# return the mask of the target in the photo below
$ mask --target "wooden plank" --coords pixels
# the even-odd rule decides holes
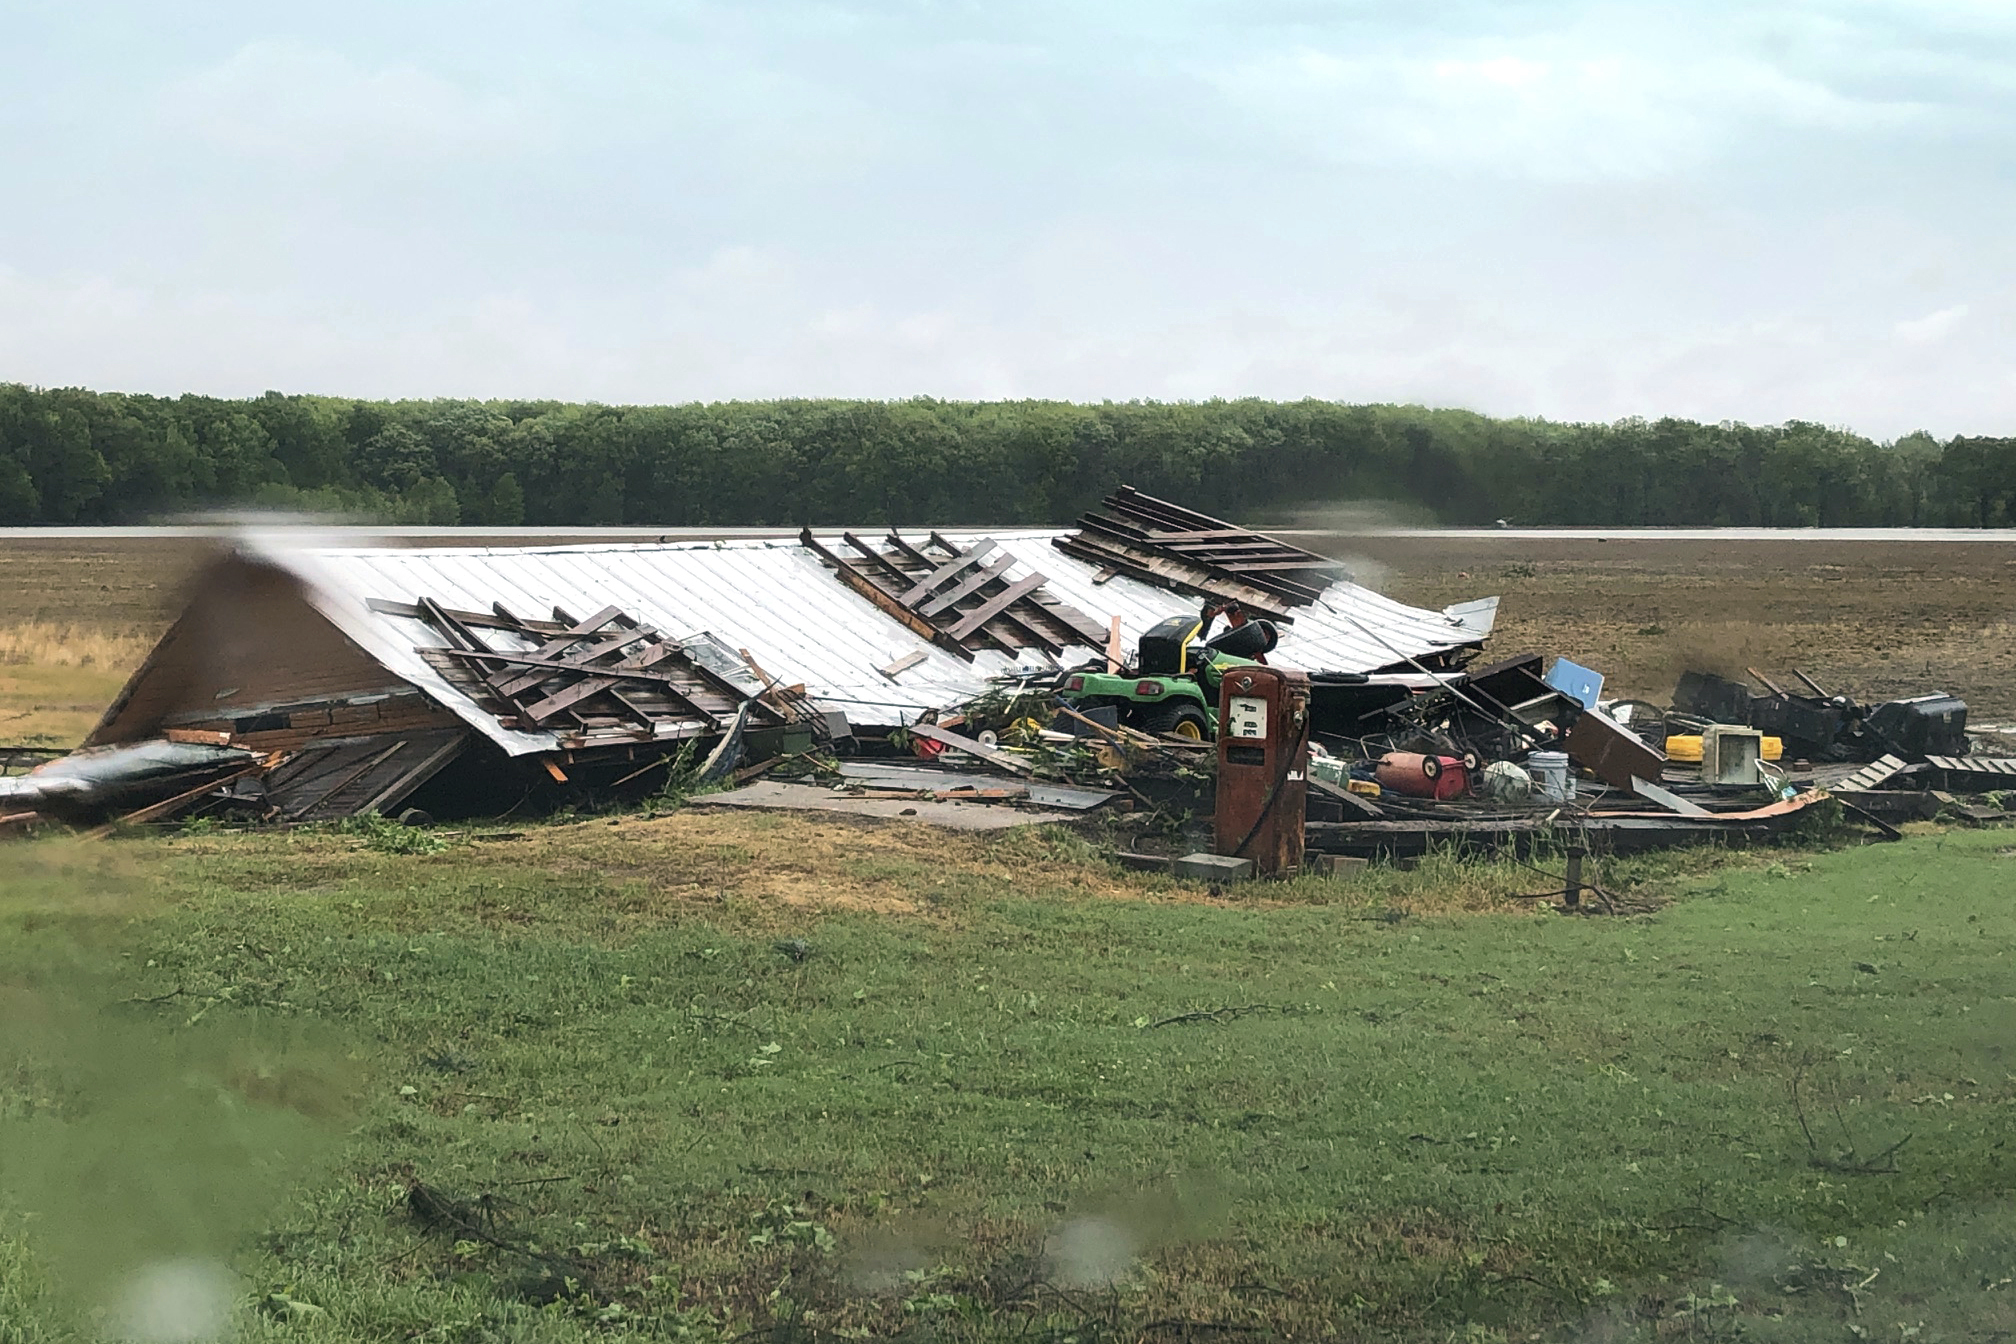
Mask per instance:
[[[912,544],[892,527],[883,540],[883,545],[897,553],[900,557],[926,571],[936,567],[941,562]],[[947,544],[944,548],[950,556],[956,558],[962,554],[961,548]],[[905,569],[905,573],[914,578],[917,571]],[[938,537],[934,531],[932,538]]]
[[[911,584],[912,576],[895,564],[872,544],[865,542],[852,532],[842,532],[843,539],[860,553],[863,559],[872,563],[883,573],[890,577],[899,588]],[[891,596],[896,596],[896,590],[889,589]]]
[[[1707,817],[1713,815],[1706,809],[1658,785],[1633,775],[1630,779],[1631,792],[1682,816],[1693,818]]]
[[[376,812],[382,813],[386,807],[395,805],[425,783],[468,747],[471,739],[467,733],[455,734],[414,763],[402,770],[355,810],[357,814]]]
[[[998,634],[1001,622],[1021,634],[1034,646],[1049,656],[1059,654],[1072,643],[1097,649],[1104,637],[1104,629],[1084,613],[1059,601],[1047,592],[1047,581],[1044,587],[1030,593],[1002,612],[990,633]]]
[[[1005,556],[979,573],[970,576],[952,588],[936,594],[915,608],[919,615],[932,618],[983,588],[986,584],[1002,577],[1015,562],[1014,556]]]
[[[807,527],[801,531],[800,543],[832,565],[841,581],[917,635],[970,662],[973,655],[956,641],[950,639],[935,625],[898,601],[894,597],[853,568],[842,558],[819,542]]]
[[[361,764],[343,774],[337,783],[317,795],[313,802],[293,810],[291,815],[295,820],[312,812],[341,790],[379,764],[388,759],[405,747],[406,741],[402,739],[383,751],[369,757]]]
[[[730,707],[738,708],[746,701],[753,701],[751,724],[758,726],[775,726],[792,722],[792,716],[764,701],[760,696],[769,694],[775,687],[774,680],[757,665],[746,649],[737,650],[739,654],[766,684],[766,689],[757,697],[751,697],[746,690],[681,649],[677,652],[675,665],[699,686],[685,685],[679,690],[682,697],[697,705],[692,692],[703,688],[723,697]]]
[[[899,596],[898,600],[912,606],[940,585],[963,571],[979,563],[997,548],[995,541],[987,540],[954,559],[938,566],[916,584]]]
[[[931,740],[986,761],[1018,774],[1028,775],[1033,773],[1033,765],[1014,756],[934,725],[916,724],[907,729],[911,734]]]
[[[1223,527],[1214,529],[1155,532],[1156,540],[1167,543],[1227,539],[1251,539],[1259,535],[1249,529],[1234,527]]]
[[[641,639],[647,640],[656,638],[657,631],[640,628],[573,647],[569,652],[555,656],[541,650],[524,655],[555,672],[573,671],[591,664],[597,659],[616,653]],[[546,675],[528,671],[505,676],[495,673],[486,678],[501,696],[513,697],[547,679]],[[560,648],[567,648],[569,641],[555,641]]]
[[[560,713],[597,695],[615,690],[619,677],[586,674],[576,683],[553,693],[540,700],[521,707],[521,716],[542,725]]]
[[[1287,560],[1248,561],[1244,560],[1210,562],[1213,567],[1237,574],[1268,572],[1307,572],[1327,567],[1313,564],[1299,559]],[[1328,567],[1343,569],[1348,567],[1332,561]]]
[[[1278,594],[1226,577],[1213,576],[1209,571],[1185,564],[1150,557],[1119,554],[1105,546],[1088,542],[1082,533],[1054,537],[1052,545],[1076,558],[1111,568],[1153,586],[1216,600],[1236,600],[1251,613],[1289,625],[1293,623],[1292,606]]]
[[[676,643],[660,639],[638,652],[612,665],[615,670],[626,671],[638,671],[649,670],[683,653],[683,647]]]
[[[1362,820],[1380,820],[1385,818],[1386,812],[1370,800],[1352,791],[1348,788],[1317,777],[1312,774],[1307,779],[1309,793],[1320,795],[1356,813]]]
[[[1955,757],[1927,756],[1926,763],[1936,769],[1951,773],[1988,773],[2016,775],[2016,759],[1992,757]],[[1884,757],[1885,762],[1896,758]]]
[[[1780,686],[1754,667],[1745,667],[1748,674],[1774,694],[1786,698],[1791,698],[1789,694]]]
[[[170,814],[177,808],[236,781],[269,768],[279,760],[277,753],[238,770],[177,795],[134,811],[84,834],[81,838],[88,840],[102,839],[121,825],[145,823]]]
[[[1888,780],[1906,768],[1906,762],[1896,755],[1885,755],[1877,761],[1862,768],[1833,786],[1838,791],[1858,792],[1873,789],[1876,785]]]
[[[422,596],[418,604],[428,622],[454,645],[461,648],[480,651],[487,650],[488,646],[468,628],[463,625],[432,599]]]
[[[1118,614],[1110,618],[1108,634],[1105,649],[1108,674],[1117,674],[1125,664],[1122,619]]]
[[[1003,613],[1007,629],[1020,635],[1027,642],[1019,646],[1004,637],[1001,628],[990,629],[988,633],[1003,651],[1013,653],[1017,647],[1034,647],[1053,657],[1074,643],[1096,648],[1104,630],[1084,613],[1041,590],[1031,595],[1027,603]],[[908,554],[927,564],[930,558],[911,546],[892,530],[889,540]],[[930,535],[930,544],[957,556],[960,548],[934,530]],[[991,549],[994,544],[991,539],[984,544]]]
[[[647,709],[622,691],[612,687],[608,692],[612,699],[631,712],[637,720],[636,730],[647,736],[656,736],[659,724],[666,722],[669,716]],[[707,720],[711,731],[721,728],[720,719],[695,705],[694,708]]]
[[[616,680],[626,680],[678,685],[679,677],[658,668],[590,667],[558,667],[549,663],[542,663],[526,654],[485,653],[463,650],[421,648],[418,652],[439,654],[473,663],[497,662],[519,667],[542,669],[541,681],[557,676],[595,675]]]
[[[894,682],[902,672],[923,662],[928,658],[928,653],[920,648],[888,664],[877,669],[879,673]]]
[[[1033,574],[1010,585],[1002,591],[987,599],[980,607],[964,614],[963,619],[948,631],[953,638],[964,640],[1018,601],[1043,585],[1047,581],[1042,574]]]
[[[642,627],[631,621],[617,608],[612,606],[605,608],[588,619],[560,632],[530,652],[533,657],[547,659],[563,653],[579,641],[595,634],[613,621],[627,621],[629,628],[643,634]],[[496,675],[489,678],[502,694],[513,694],[499,685]]]
[[[295,752],[265,778],[268,797],[277,800],[287,793],[313,787],[370,754],[374,737],[313,744]]]
[[[1140,494],[1124,486],[1103,501],[1100,509],[1081,516],[1077,541],[1095,533],[1106,536],[1122,550],[1136,552],[1136,560],[1157,557],[1199,567],[1211,576],[1219,576],[1220,565],[1235,549],[1244,561],[1251,564],[1266,556],[1284,565],[1280,570],[1254,572],[1251,581],[1276,596],[1303,606],[1317,601],[1330,580],[1311,587],[1284,576],[1298,572],[1323,577],[1347,566],[1258,532],[1232,528],[1229,524]],[[1217,534],[1217,540],[1184,540],[1186,536],[1203,533]]]
[[[452,610],[448,613],[465,626],[472,628],[493,629],[517,633],[553,634],[561,631],[561,624],[522,620],[496,606],[491,614]],[[411,619],[426,619],[426,613],[417,605],[370,597],[365,604],[372,613]]]

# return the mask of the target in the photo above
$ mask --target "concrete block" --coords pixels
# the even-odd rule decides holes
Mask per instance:
[[[1127,852],[1121,852],[1116,855],[1116,860],[1122,866],[1135,871],[1170,872],[1174,861],[1170,856]]]
[[[1253,876],[1254,864],[1252,860],[1204,853],[1194,853],[1175,860],[1172,871],[1179,877],[1205,881],[1232,882],[1245,880]]]
[[[1322,853],[1312,853],[1307,856],[1307,866],[1314,875],[1338,879],[1349,880],[1362,876],[1369,866],[1369,860],[1359,857]]]

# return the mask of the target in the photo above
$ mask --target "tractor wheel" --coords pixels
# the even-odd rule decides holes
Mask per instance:
[[[1178,703],[1163,706],[1144,716],[1143,728],[1151,733],[1172,735],[1195,741],[1204,741],[1209,735],[1208,719],[1203,709],[1192,703]]]

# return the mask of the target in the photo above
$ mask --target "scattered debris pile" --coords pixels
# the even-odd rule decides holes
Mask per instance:
[[[249,535],[208,570],[194,598],[70,762],[43,764],[5,794],[9,822],[227,818],[273,823],[328,821],[370,812],[407,818],[500,815],[753,782],[853,799],[1066,814],[1154,796],[1154,765],[1185,748],[1145,747],[1153,734],[1123,733],[1130,755],[1049,727],[1055,706],[991,723],[987,706],[1033,695],[1047,703],[1070,668],[1119,666],[1128,638],[1174,620],[1188,626],[1198,594],[1229,609],[1279,613],[1284,658],[1364,676],[1402,656],[1433,666],[1460,665],[1480,649],[1495,616],[1494,598],[1436,612],[1403,606],[1350,583],[1337,562],[1123,488],[1074,531],[864,536],[541,548],[306,548]],[[119,785],[84,768],[108,752],[154,754],[176,734],[198,734],[243,770],[222,781],[195,767],[153,769]],[[944,768],[962,745],[1005,779],[983,786]],[[849,776],[841,767],[899,761],[914,775]],[[961,726],[1032,758],[1020,772]],[[1181,785],[1208,796],[1208,764]]]
[[[1895,839],[1895,823],[1944,815],[1977,825],[2000,821],[2016,791],[2016,760],[1989,754],[2006,748],[1967,737],[1965,703],[1938,692],[1866,707],[1794,673],[1811,695],[1793,694],[1760,672],[1750,672],[1763,690],[1698,671],[1682,675],[1670,705],[1601,699],[1601,675],[1567,660],[1528,654],[1441,678],[1441,686],[1319,728],[1311,745],[1313,778],[1340,783],[1358,797],[1347,805],[1330,790],[1310,803],[1310,846],[1348,854],[1409,853],[1446,840],[1492,847],[1544,833],[1571,846],[1622,851],[1714,838],[1760,839],[1799,825],[1799,814],[1830,797],[1853,819]]]
[[[696,793],[721,806],[808,807],[984,827],[1136,810],[1191,823],[1216,848],[1184,869],[1211,878],[1298,869],[1303,862],[1417,854],[1435,846],[1563,845],[1570,854],[1775,836],[1826,801],[1885,834],[1919,816],[1995,822],[2016,785],[2016,753],[1969,741],[1964,703],[1936,693],[1866,706],[1795,671],[1796,692],[1753,669],[1752,684],[1688,671],[1667,705],[1605,698],[1600,671],[1534,652],[1483,662],[1495,598],[1426,612],[1353,585],[1340,562],[1123,487],[1066,532],[801,536],[794,540],[492,549],[301,549],[249,539],[227,556],[77,754],[0,760],[0,832],[43,821],[88,826],[206,816],[270,824],[330,821],[371,812],[417,822]]]
[[[1671,734],[1699,733],[1711,725],[1753,727],[1776,738],[1797,757],[1826,762],[1872,762],[1892,753],[1915,759],[1934,754],[1955,755],[1968,752],[1966,703],[1939,692],[1865,707],[1847,695],[1829,694],[1803,671],[1791,673],[1811,694],[1788,691],[1757,669],[1746,669],[1765,690],[1757,693],[1744,683],[1708,673],[1689,671],[1680,678],[1667,717]]]

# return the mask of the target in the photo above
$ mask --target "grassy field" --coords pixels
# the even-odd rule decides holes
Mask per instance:
[[[1548,885],[1530,870],[1437,862],[1352,883],[1306,879],[1234,901],[1111,868],[1068,832],[954,838],[919,828],[693,812],[435,839],[395,830],[24,845],[8,849],[0,919],[0,1327],[5,1344],[208,1328],[297,1340],[1227,1338],[1995,1340],[2016,1332],[2016,975],[2016,862],[2006,835],[1928,833],[1878,849],[1654,858],[1603,875],[1647,915],[1573,919],[1508,898]]]

